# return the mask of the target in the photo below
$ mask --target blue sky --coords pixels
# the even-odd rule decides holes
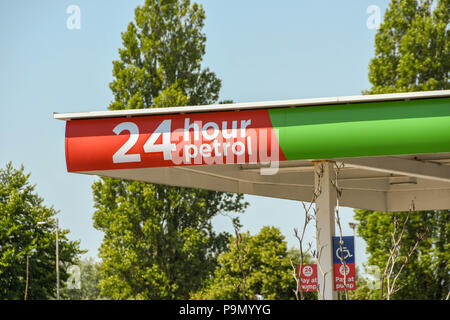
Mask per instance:
[[[145,1],[129,0],[52,0],[32,1],[0,1],[0,167],[11,161],[17,167],[23,164],[38,192],[45,200],[45,204],[59,210],[60,226],[71,230],[69,238],[81,241],[82,248],[89,250],[87,256],[96,256],[103,234],[93,228],[92,215],[94,211],[91,188],[96,177],[66,173],[64,153],[64,122],[52,119],[52,112],[72,112],[104,110],[113,99],[108,85],[112,80],[112,61],[118,58],[118,50],[121,46],[121,33],[134,16],[134,8]],[[204,31],[207,37],[207,46],[203,64],[215,72],[223,82],[220,99],[231,99],[237,102],[356,95],[371,87],[367,77],[369,60],[374,56],[374,38],[376,30],[367,28],[366,22],[370,17],[366,9],[372,5],[379,7],[382,15],[388,4],[389,0],[326,0],[308,1],[298,0],[268,1],[205,0],[199,1],[204,7],[207,15]],[[251,205],[241,219],[245,229],[255,234],[265,225],[279,226],[289,245],[296,245],[292,229],[300,226],[303,220],[303,208],[298,202],[251,196],[246,196]],[[66,22],[70,15],[65,12],[71,4],[80,7],[81,29],[67,29]],[[344,234],[352,235],[347,223],[352,221],[353,209],[342,208]],[[362,239],[356,238],[357,264],[361,264],[366,258]],[[231,231],[231,225],[227,219],[219,217],[213,221],[216,229]],[[309,241],[313,241],[312,226],[307,235]]]

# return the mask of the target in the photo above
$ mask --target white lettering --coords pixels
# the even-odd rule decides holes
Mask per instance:
[[[196,157],[198,153],[196,145],[187,145],[186,144],[184,154],[185,152],[185,158],[187,163],[191,163],[190,160]],[[189,149],[193,150],[192,151],[192,153],[189,152]]]
[[[217,140],[214,140],[213,142],[214,152],[216,157],[221,156],[223,155],[219,152],[219,145],[220,145]]]
[[[223,145],[223,152],[224,156],[225,156],[229,155],[227,154],[227,150],[230,145],[230,143],[228,142],[224,142]]]
[[[245,147],[244,143],[240,141],[236,141],[232,146],[232,152],[237,155],[239,156],[245,153]],[[238,152],[237,148],[239,145],[240,149]]]
[[[227,131],[227,121],[223,121],[222,124],[222,134],[225,139],[237,138],[237,121],[232,121],[232,126],[231,133],[230,135]]]
[[[199,149],[199,152],[201,156],[206,157],[211,157],[211,153],[212,149],[211,145],[207,144],[202,144]]]
[[[194,130],[194,140],[198,140],[199,138],[199,126],[195,122],[191,124],[189,124],[189,118],[186,118],[185,120],[185,124],[184,129],[185,127],[184,134],[184,139],[185,141],[189,141],[190,139],[189,130],[192,129]]]
[[[203,137],[207,140],[211,140],[215,139],[218,135],[219,133],[219,128],[217,124],[213,122],[208,122],[203,126],[202,133]],[[210,135],[208,132],[209,127],[210,128],[213,128],[213,133]]]
[[[251,120],[242,120],[241,123],[241,136],[242,138],[245,137],[246,133],[245,135],[245,129],[251,124]]]

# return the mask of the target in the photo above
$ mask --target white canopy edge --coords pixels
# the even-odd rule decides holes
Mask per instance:
[[[54,119],[69,121],[68,120],[102,118],[146,116],[154,115],[175,114],[228,111],[247,110],[275,108],[313,106],[360,103],[378,102],[387,101],[396,101],[433,98],[441,98],[450,97],[450,90],[439,90],[435,91],[412,92],[402,93],[384,94],[370,95],[348,96],[321,98],[314,98],[256,102],[225,104],[206,105],[194,106],[186,106],[162,108],[132,109],[123,110],[103,111],[68,113],[53,113]]]

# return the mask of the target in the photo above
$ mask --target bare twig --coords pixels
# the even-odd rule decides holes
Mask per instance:
[[[25,293],[24,300],[27,300],[28,287],[28,283],[29,267],[29,257],[27,254],[26,259],[26,282]]]
[[[290,260],[290,264],[293,271],[293,273],[292,275],[295,280],[296,284],[296,288],[292,290],[296,298],[296,300],[299,300],[299,293],[298,295],[300,288],[299,290],[300,282],[299,274],[297,271],[296,265],[295,267],[291,258]],[[300,271],[301,273],[301,270]]]
[[[235,225],[236,245],[238,253],[238,265],[241,272],[242,273],[243,281],[241,288],[242,292],[243,300],[246,300],[246,274],[243,267],[243,261],[244,257],[247,253],[245,249],[242,246],[243,238],[237,227]]]
[[[320,262],[321,257],[323,249],[327,246],[325,245],[326,246],[321,246],[316,252],[316,257],[318,268],[322,277],[323,281],[322,282],[323,286],[318,288],[319,289],[319,293],[323,301],[324,299],[324,293],[326,277],[328,274],[329,273],[324,271]],[[317,229],[317,233],[320,234],[320,229]]]
[[[344,291],[346,300],[350,299],[348,295],[347,280],[347,267],[345,259],[343,256],[344,251],[343,244],[343,240],[341,222],[339,212],[339,201],[342,195],[343,189],[338,186],[338,177],[340,172],[344,167],[344,163],[342,162],[339,164],[335,163],[334,167],[335,175],[335,180],[331,181],[336,191],[336,198],[335,217],[336,223],[338,227],[339,235],[339,243],[341,255],[338,257],[342,264],[344,269]]]
[[[297,300],[298,300],[298,296],[297,291],[301,292],[300,293],[300,299],[304,301],[304,296],[303,289],[301,285],[301,273],[303,269],[305,253],[306,254],[310,251],[311,245],[304,251],[303,248],[303,241],[307,225],[308,225],[312,217],[309,213],[312,207],[311,203],[307,209],[307,207],[303,201],[302,204],[305,210],[305,218],[302,230],[301,235],[298,234],[298,229],[294,227],[294,234],[297,239],[299,243],[299,249],[300,253],[299,262],[299,272],[296,272],[297,268],[293,266],[292,262],[291,260],[291,265],[294,270],[294,279],[296,280],[297,288],[295,291]]]
[[[297,228],[294,228],[294,235],[298,241],[299,245],[299,250],[300,254],[298,266],[294,266],[294,265],[291,259],[291,266],[293,270],[293,276],[295,280],[297,288],[293,290],[297,300],[301,299],[302,301],[305,298],[302,286],[301,285],[301,273],[303,268],[305,256],[311,249],[312,246],[310,242],[306,250],[303,249],[303,242],[305,234],[307,227],[311,220],[313,220],[316,215],[316,211],[313,206],[315,202],[321,191],[320,187],[315,189],[313,193],[312,198],[308,206],[305,202],[301,202],[305,213],[305,217],[302,229],[300,236]],[[323,176],[323,166],[319,172],[320,178]],[[314,216],[309,212],[314,211]],[[298,292],[300,292],[300,296],[299,298]]]
[[[238,258],[237,260],[239,268],[242,274],[243,279],[242,284],[237,284],[236,289],[242,292],[243,301],[247,299],[246,286],[247,279],[247,275],[244,269],[243,263],[247,254],[247,252],[243,244],[244,239],[240,231],[241,225],[237,217],[233,217],[225,213],[220,213],[224,216],[230,218],[235,232],[235,239],[236,247],[238,254]],[[251,268],[250,271],[251,273]]]
[[[392,245],[389,251],[389,256],[383,273],[381,277],[381,298],[383,299],[386,294],[386,300],[390,300],[391,296],[402,288],[402,286],[396,286],[397,281],[403,270],[418,247],[420,242],[425,238],[427,232],[426,228],[424,232],[416,234],[417,240],[403,259],[402,263],[397,271],[395,271],[395,266],[399,261],[400,251],[403,240],[403,237],[406,231],[406,227],[410,217],[411,212],[415,210],[415,205],[413,201],[411,207],[405,219],[401,225],[400,224],[398,217],[394,216],[393,224],[394,228],[391,237]],[[384,289],[386,289],[386,293],[384,293]],[[400,229],[400,233],[398,233]]]

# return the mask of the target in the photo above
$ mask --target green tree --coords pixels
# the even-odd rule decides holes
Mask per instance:
[[[228,234],[224,233],[216,234],[212,228],[211,219],[220,212],[239,211],[246,205],[241,201],[242,196],[203,190],[169,187],[161,185],[152,185],[142,182],[132,182],[109,179],[104,179],[93,185],[96,210],[94,215],[95,227],[105,233],[100,250],[100,256],[103,260],[101,267],[101,294],[114,299],[163,299],[188,298],[190,290],[197,290],[215,268],[217,255],[226,249]]]
[[[135,22],[129,23],[127,30],[122,34],[123,48],[119,49],[120,60],[113,61],[113,73],[114,79],[110,86],[115,99],[108,108],[112,110],[149,108],[159,106],[179,106],[182,101],[190,105],[209,104],[217,101],[221,85],[221,81],[208,68],[202,69],[201,63],[205,50],[206,37],[202,32],[205,16],[203,8],[195,3],[191,5],[189,0],[146,0],[144,5],[136,8],[135,13]]]
[[[419,242],[418,248],[411,257],[399,277],[398,285],[401,289],[392,297],[398,299],[442,299],[447,295],[450,284],[449,274],[450,254],[450,210],[438,210],[436,211],[412,211],[406,224],[406,231],[402,239],[399,256],[400,260],[404,259],[417,241],[417,234],[427,231],[425,239]],[[383,271],[389,256],[389,249],[392,245],[390,235],[394,230],[393,219],[395,215],[402,221],[406,220],[407,212],[390,213],[364,210],[355,210],[355,219],[359,221],[358,233],[366,242],[369,255],[368,264],[377,266]],[[400,262],[395,267],[394,272],[399,272]]]
[[[25,292],[28,299],[51,299],[56,297],[56,247],[55,216],[58,212],[52,207],[43,206],[43,200],[34,192],[35,186],[29,184],[30,174],[25,174],[23,166],[18,170],[9,162],[4,169],[0,167],[0,299],[25,299]],[[66,266],[73,264],[82,252],[79,248],[79,242],[67,240],[68,230],[59,229],[59,238],[60,279],[62,284],[68,277]]]
[[[380,296],[381,294],[380,290],[375,289],[379,286],[379,279],[374,277],[374,278],[367,277],[367,276],[361,273],[357,265],[355,270],[356,276],[356,289],[347,291],[349,296],[348,300],[380,300]],[[339,293],[341,300],[345,299],[345,296],[341,290]],[[374,276],[378,276],[378,274],[371,274]]]
[[[450,51],[449,47],[450,33],[448,28],[450,0],[433,1],[429,0],[392,0],[384,16],[384,21],[381,25],[375,37],[375,56],[371,61],[369,67],[369,77],[372,87],[367,93],[373,94],[414,91],[449,89]]]
[[[226,249],[228,234],[213,232],[211,220],[215,215],[225,212],[242,212],[246,206],[242,195],[195,189],[174,187],[113,179],[101,179],[93,184],[95,208],[94,226],[105,233],[99,254],[102,259],[100,288],[102,295],[115,299],[179,299],[188,298],[190,292],[198,290],[206,278],[213,272],[217,262],[217,256]],[[204,54],[206,37],[202,32],[205,14],[202,7],[187,0],[147,0],[144,5],[136,8],[135,19],[122,34],[123,48],[119,49],[120,60],[112,62],[114,79],[110,85],[114,98],[108,109],[121,109],[151,108],[214,103],[218,99],[221,82],[214,73],[201,67],[201,61]]]
[[[290,262],[291,257],[288,253],[286,240],[277,227],[262,227],[259,234],[251,236],[249,232],[240,234],[236,237],[230,237],[229,244],[230,250],[221,254],[218,260],[219,264],[214,272],[214,276],[205,282],[205,287],[190,297],[194,299],[255,299],[257,295],[261,295],[266,299],[294,299],[294,294],[292,290],[297,286],[292,275],[292,270]]]
[[[71,300],[97,300],[101,299],[100,294],[99,281],[100,283],[100,262],[95,261],[93,257],[90,257],[86,259],[81,259],[77,265],[79,268],[80,273],[79,274],[80,288],[71,288],[66,285],[61,291],[61,295],[64,299]]]
[[[449,47],[450,30],[448,29],[450,0],[431,1],[427,0],[392,0],[385,14],[384,19],[375,37],[375,56],[371,61],[369,67],[369,79],[373,87],[365,93],[372,94],[414,91],[449,89],[450,52]],[[401,289],[392,297],[398,299],[442,299],[447,294],[450,283],[449,275],[450,255],[449,239],[450,235],[450,216],[448,210],[434,210],[421,212],[415,211],[411,212],[405,235],[400,248],[400,259],[404,259],[407,253],[417,240],[417,234],[427,228],[427,236],[420,244],[399,277],[399,285]],[[393,218],[394,214],[403,219],[407,216],[406,212],[395,213],[377,212],[366,210],[356,210],[355,218],[359,221],[358,232],[367,243],[367,250],[370,255],[368,264],[377,265],[382,271],[386,264],[391,244],[389,233],[394,229]],[[369,292],[371,297],[379,296],[379,293]]]

